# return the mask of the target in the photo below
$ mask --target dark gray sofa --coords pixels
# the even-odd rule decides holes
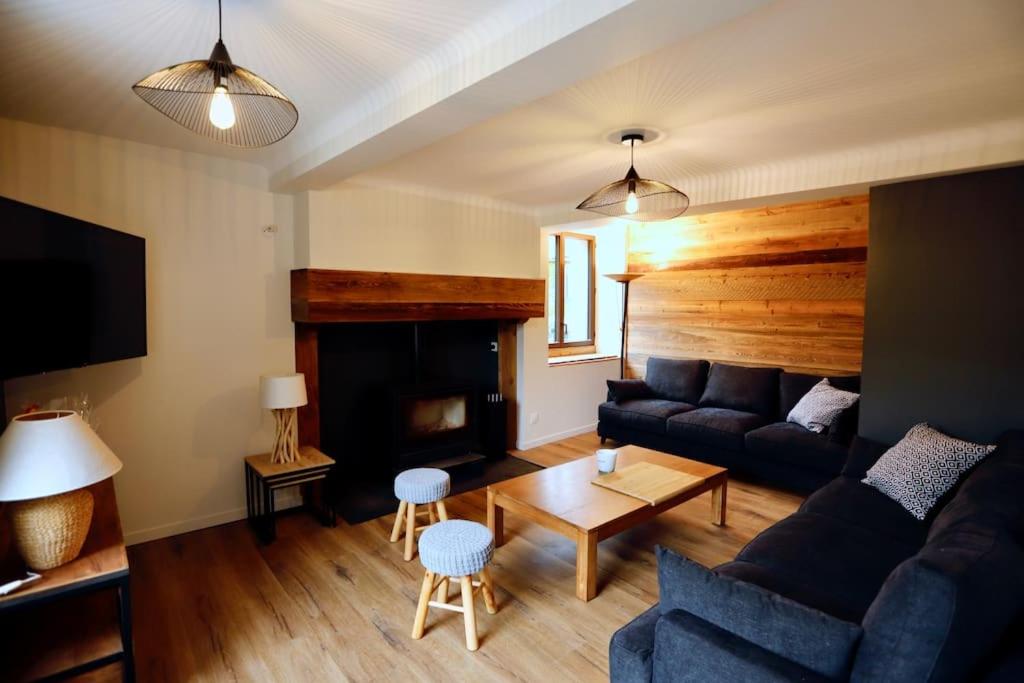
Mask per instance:
[[[826,434],[817,434],[785,420],[791,409],[822,376],[786,372],[776,368],[752,368],[694,360],[684,360],[649,357],[644,381],[627,382],[621,396],[615,393],[616,382],[610,382],[609,400],[598,407],[598,432],[600,436],[726,467],[732,473],[803,492],[815,490],[835,477],[843,467],[857,421],[857,406],[845,412]],[[860,393],[860,376],[829,377],[836,388]]]
[[[997,449],[947,494],[921,522],[888,497],[860,481],[886,447],[857,438],[842,475],[808,498],[796,513],[764,531],[746,546],[734,560],[710,571],[665,549],[658,549],[660,602],[618,631],[610,642],[610,678],[617,683],[648,681],[930,681],[1024,681],[1024,431],[1004,434]]]

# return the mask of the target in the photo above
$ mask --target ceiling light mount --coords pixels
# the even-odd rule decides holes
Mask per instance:
[[[648,147],[661,142],[668,136],[665,132],[659,129],[649,126],[635,125],[637,126],[621,127],[606,131],[601,135],[601,139],[617,146],[621,145],[628,146],[629,144],[628,137],[634,137],[637,139],[637,145],[641,145],[641,138],[644,145]]]
[[[233,63],[222,38],[221,2],[218,0],[218,38],[208,59],[185,62],[155,72],[132,86],[133,91],[154,108],[189,130],[228,145],[251,148],[269,145],[287,136],[297,124],[298,113],[294,104],[272,85],[257,75]]]

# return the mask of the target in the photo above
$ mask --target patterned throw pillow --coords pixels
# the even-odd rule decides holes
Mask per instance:
[[[787,421],[798,424],[813,432],[821,433],[830,426],[835,419],[846,409],[850,407],[859,400],[859,394],[837,389],[830,385],[829,380],[825,378],[815,385],[800,399],[787,416]]]
[[[912,427],[901,441],[885,452],[867,472],[863,482],[874,487],[900,504],[919,520],[923,520],[939,498],[955,485],[961,475],[983,459],[995,449],[995,445],[982,445],[950,437],[932,428],[924,422]]]

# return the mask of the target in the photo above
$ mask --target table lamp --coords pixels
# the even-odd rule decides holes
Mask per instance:
[[[93,496],[84,487],[109,478],[122,468],[121,462],[76,412],[66,410],[27,413],[14,417],[0,437],[0,501],[7,501],[15,545],[28,566],[37,570],[51,569],[69,562],[78,556],[88,534],[93,512]]]
[[[297,436],[297,408],[307,404],[307,396],[304,375],[300,373],[286,375],[261,377],[260,385],[261,403],[263,407],[272,411],[275,417],[276,429],[275,441],[270,461],[277,464],[294,462],[298,459]]]

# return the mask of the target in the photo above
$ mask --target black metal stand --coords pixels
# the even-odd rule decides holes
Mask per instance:
[[[622,326],[621,329],[620,355],[620,379],[625,379],[626,348],[627,326],[628,304],[630,280],[626,280],[622,282],[623,286]]]
[[[285,472],[270,476],[263,476],[247,462],[245,462],[247,512],[248,522],[262,542],[268,544],[273,542],[276,538],[275,490],[319,481],[323,487],[332,466],[328,465]],[[303,505],[321,520],[322,525],[332,527],[336,525],[336,514],[332,506],[326,502],[326,492],[322,492],[319,507],[315,508],[307,503]]]

